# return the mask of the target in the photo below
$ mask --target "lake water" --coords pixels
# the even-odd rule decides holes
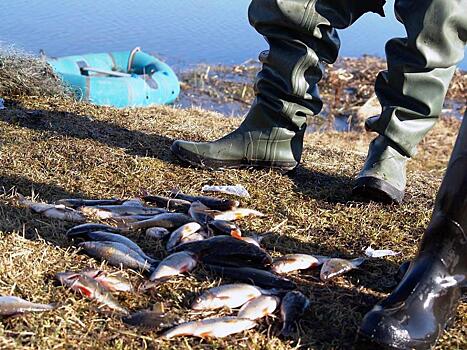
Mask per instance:
[[[0,41],[12,44],[29,52],[36,53],[42,48],[49,56],[59,56],[84,53],[124,50],[139,46],[148,51],[157,53],[176,68],[199,63],[219,63],[230,64],[241,63],[252,58],[256,58],[259,52],[267,47],[265,41],[248,25],[247,14],[249,0],[72,0],[0,0]],[[342,43],[341,56],[360,56],[364,54],[384,56],[384,44],[391,37],[404,35],[403,26],[396,21],[392,9],[394,0],[389,0],[385,7],[387,18],[382,18],[375,14],[367,14],[352,27],[341,32]],[[467,70],[467,63],[465,59],[461,67]]]

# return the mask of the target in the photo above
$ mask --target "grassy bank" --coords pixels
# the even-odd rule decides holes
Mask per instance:
[[[0,348],[50,349],[55,348],[152,349],[291,349],[299,346],[313,349],[350,348],[357,328],[364,314],[395,286],[394,274],[400,263],[413,257],[418,242],[429,220],[435,196],[460,123],[452,119],[443,119],[421,144],[419,153],[409,165],[407,198],[402,206],[392,206],[355,202],[350,196],[351,182],[365,159],[367,146],[373,135],[362,132],[337,133],[331,132],[306,135],[303,163],[294,175],[283,176],[273,172],[240,170],[221,172],[205,171],[184,167],[170,155],[169,146],[174,139],[206,140],[216,138],[235,128],[241,121],[233,118],[226,119],[218,114],[196,109],[180,110],[169,107],[118,110],[74,102],[67,98],[19,96],[5,95],[7,109],[0,111],[0,252],[0,295],[12,294],[37,302],[58,302],[61,306],[51,313],[28,315],[0,322]],[[244,184],[252,196],[242,204],[264,212],[269,218],[245,221],[240,224],[246,233],[274,232],[263,241],[265,248],[275,256],[293,252],[350,257],[359,256],[368,245],[402,251],[399,256],[369,262],[361,269],[325,285],[317,279],[317,271],[293,276],[299,287],[312,301],[311,309],[300,322],[295,339],[285,340],[274,337],[278,319],[265,319],[258,328],[223,340],[178,339],[173,341],[160,341],[156,334],[126,327],[118,318],[108,315],[91,302],[66,289],[54,285],[53,274],[60,271],[101,265],[94,260],[78,252],[63,236],[69,224],[41,217],[19,207],[14,200],[14,193],[19,192],[49,202],[66,197],[104,198],[137,196],[143,191],[165,194],[176,186],[187,193],[199,193],[203,184]],[[191,320],[201,316],[188,312],[188,306],[200,290],[222,282],[201,269],[188,276],[183,276],[163,285],[152,294],[121,294],[118,299],[124,306],[133,309],[148,308],[156,302],[164,302],[169,309],[178,310]],[[464,301],[459,307],[454,326],[441,339],[437,349],[459,349],[467,347],[467,305]],[[134,234],[133,239],[149,252],[159,257],[164,255],[163,247]],[[137,272],[125,271],[136,285],[142,280]]]

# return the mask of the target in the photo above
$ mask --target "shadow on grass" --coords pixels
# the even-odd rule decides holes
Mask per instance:
[[[148,134],[144,132],[129,129],[110,122],[93,119],[90,117],[62,111],[28,110],[19,105],[18,103],[9,101],[12,105],[9,109],[5,110],[0,113],[0,120],[12,124],[33,130],[42,131],[52,134],[56,134],[85,140],[86,139],[93,140],[107,145],[112,147],[125,149],[128,154],[132,155],[153,157],[170,163],[173,159],[169,150],[171,144],[173,140],[165,136],[154,134]],[[161,152],[161,149],[166,151]]]

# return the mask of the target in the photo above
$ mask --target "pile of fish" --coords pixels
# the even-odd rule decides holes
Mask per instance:
[[[171,326],[176,326],[161,335],[166,338],[184,335],[203,337],[222,337],[255,327],[259,319],[272,314],[279,309],[283,324],[281,334],[287,336],[291,335],[295,323],[310,305],[310,301],[298,291],[295,283],[282,275],[297,271],[321,267],[320,278],[325,282],[357,267],[363,263],[364,257],[351,260],[303,254],[291,254],[274,259],[260,246],[262,236],[245,237],[237,223],[241,219],[252,216],[263,217],[262,213],[255,210],[241,207],[239,201],[205,196],[189,195],[173,190],[170,197],[148,195],[129,200],[115,199],[97,200],[75,199],[62,199],[53,204],[36,203],[21,196],[19,202],[44,216],[79,223],[66,232],[66,236],[88,255],[114,266],[139,270],[148,278],[138,288],[139,292],[151,290],[175,276],[193,271],[199,264],[216,276],[225,277],[240,283],[222,285],[205,291],[192,303],[192,310],[202,312],[209,310],[240,308],[236,316],[220,317],[183,322],[173,315],[161,310],[145,310],[130,314],[128,310],[119,305],[111,293],[116,291],[133,292],[133,288],[129,282],[100,270],[71,271],[58,273],[56,277],[64,285],[110,308],[122,316],[123,321],[130,325],[163,330]],[[146,252],[127,236],[144,234],[147,240],[158,240],[165,243],[165,252]],[[153,258],[164,254],[164,259],[160,260]]]

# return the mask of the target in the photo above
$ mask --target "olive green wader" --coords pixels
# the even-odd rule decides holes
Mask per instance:
[[[249,9],[250,24],[268,40],[270,49],[259,57],[263,64],[255,82],[256,98],[244,121],[238,129],[214,142],[199,142],[175,141],[171,149],[180,159],[193,165],[212,169],[244,167],[261,167],[276,168],[287,171],[296,167],[300,161],[307,116],[318,114],[322,107],[317,85],[323,74],[322,62],[331,63],[337,59],[340,43],[336,30],[348,27],[366,12],[376,12],[382,15],[384,0],[253,0]],[[376,84],[376,91],[383,108],[382,115],[368,121],[367,126],[381,135],[372,142],[367,161],[357,180],[354,192],[358,194],[368,194],[375,199],[400,201],[405,191],[405,161],[415,153],[416,145],[435,123],[456,65],[462,59],[466,32],[466,0],[396,0],[396,9],[408,32],[408,39],[393,39],[387,44],[388,70],[379,75]]]

